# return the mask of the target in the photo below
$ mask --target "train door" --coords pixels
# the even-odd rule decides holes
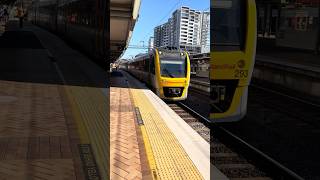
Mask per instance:
[[[152,89],[155,93],[157,88],[155,87],[159,86],[157,84],[156,74],[155,76],[156,72],[155,74],[156,71],[155,70],[156,65],[155,67],[155,58],[154,54],[151,54],[150,61],[150,70],[149,77],[150,85],[151,85],[153,89]]]

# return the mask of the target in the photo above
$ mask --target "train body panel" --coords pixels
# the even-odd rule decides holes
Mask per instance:
[[[156,94],[161,98],[167,100],[175,101],[186,100],[188,93],[188,89],[190,81],[190,60],[188,55],[186,52],[174,51],[161,50],[155,49],[150,53],[146,55],[138,57],[132,62],[128,62],[128,71],[137,78],[142,81],[149,85]]]
[[[254,0],[238,0],[226,1],[216,0],[215,2],[220,1],[217,3],[213,3],[213,11],[217,13],[213,15],[213,26],[217,26],[212,29],[212,32],[214,40],[211,51],[210,70],[211,107],[210,119],[214,122],[224,122],[237,121],[241,119],[245,116],[247,109],[247,105],[248,87],[250,83],[254,66],[255,57],[256,41],[257,28],[256,27],[256,6]],[[222,16],[226,19],[223,20]]]

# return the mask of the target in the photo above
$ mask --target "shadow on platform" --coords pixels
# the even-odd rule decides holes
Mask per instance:
[[[117,71],[112,71],[110,77],[110,86],[112,87],[129,88],[129,86],[127,78],[123,73],[121,70],[115,70]],[[150,87],[148,88],[146,84],[144,85],[147,87],[141,87],[134,83],[134,80],[131,85],[130,83],[130,88],[138,89],[150,89]],[[129,76],[137,81],[138,81],[137,79],[130,74],[129,75]]]
[[[0,80],[22,82],[52,84],[80,86],[103,88],[107,88],[108,77],[108,73],[88,72],[95,70],[89,68],[83,69],[87,65],[80,65],[76,63],[77,61],[76,57],[70,57],[67,62],[60,60],[52,55],[43,45],[34,32],[25,30],[16,30],[14,31],[6,31],[0,38]]]

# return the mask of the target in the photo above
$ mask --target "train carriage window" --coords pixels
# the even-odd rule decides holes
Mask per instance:
[[[135,69],[138,70],[139,70],[139,66],[138,63],[140,62],[135,62]]]
[[[133,65],[134,65],[134,69],[138,70],[138,62],[134,62]]]
[[[149,72],[149,65],[150,57],[146,57],[145,62],[145,67],[144,65],[145,69],[144,67],[145,72]]]
[[[146,68],[145,63],[146,65],[145,61],[146,63],[146,59],[143,59],[142,62],[142,66],[141,67],[142,69],[140,70],[145,71],[145,66]]]
[[[150,57],[150,72],[153,74],[155,74],[155,65],[154,62],[155,64],[154,57],[152,54]]]
[[[141,70],[141,61],[139,61],[137,62],[138,66],[138,70]]]
[[[211,39],[212,44],[211,45],[211,51],[218,50],[226,51],[243,50],[245,42],[245,30],[246,22],[245,5],[243,0],[212,0],[211,7],[212,16],[210,24],[214,24],[210,30],[210,34],[212,34]]]
[[[144,60],[140,60],[139,66],[139,70],[143,71],[144,69]]]

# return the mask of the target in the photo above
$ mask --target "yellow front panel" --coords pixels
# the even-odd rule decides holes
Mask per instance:
[[[230,117],[237,117],[233,119],[236,120],[240,120],[236,118],[242,116],[246,109],[247,87],[250,83],[251,78],[254,66],[256,45],[256,31],[257,27],[256,18],[256,7],[255,0],[247,0],[242,2],[246,4],[246,33],[245,45],[243,49],[236,51],[211,51],[210,56],[211,56],[210,65],[210,72],[211,88],[219,88],[220,85],[230,89],[235,88],[235,90],[231,102],[226,109],[226,105],[223,112],[212,112],[209,117],[214,121],[222,119],[226,119]],[[237,87],[231,87],[228,83],[233,82],[237,82]],[[226,102],[222,98],[219,103],[213,103],[213,105],[220,105]],[[216,86],[212,86],[214,82]]]
[[[211,71],[210,75],[210,79],[218,80],[223,79],[239,79],[239,86],[243,86],[248,85],[248,78],[250,78],[250,68],[252,68],[252,58],[245,57],[245,53],[244,53],[240,51],[236,51],[234,52],[211,52],[210,71]]]

